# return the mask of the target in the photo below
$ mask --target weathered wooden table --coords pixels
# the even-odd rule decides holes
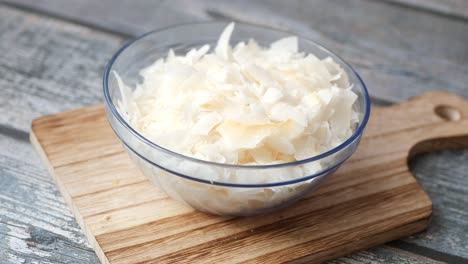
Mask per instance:
[[[376,1],[359,0],[273,1],[237,1],[179,0],[175,1],[71,0],[12,0],[0,2],[0,263],[98,263],[98,259],[90,248],[53,182],[29,143],[28,136],[32,119],[43,115],[101,102],[101,77],[105,64],[123,42],[148,30],[191,21],[219,19],[251,22],[295,31],[314,39],[336,51],[355,66],[369,86],[375,105],[392,104],[429,90],[446,90],[468,98],[468,0],[398,0]],[[336,263],[435,263],[439,262],[468,263],[468,151],[459,150],[428,154],[417,158],[411,162],[412,171],[430,195],[434,204],[433,222],[427,232],[335,260]]]

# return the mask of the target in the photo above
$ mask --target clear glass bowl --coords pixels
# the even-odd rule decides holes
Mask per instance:
[[[147,33],[123,46],[113,57],[105,70],[103,82],[106,113],[111,126],[120,139],[131,158],[151,181],[162,189],[171,197],[187,204],[200,211],[221,215],[243,216],[268,212],[288,205],[303,197],[319,186],[322,181],[334,173],[356,150],[370,114],[370,102],[367,90],[362,80],[349,64],[325,48],[310,40],[299,36],[299,51],[315,54],[319,58],[331,57],[345,69],[353,86],[353,91],[359,96],[354,106],[361,114],[353,135],[342,144],[320,155],[303,160],[287,163],[271,165],[237,165],[216,163],[200,160],[173,152],[150,141],[140,134],[127,123],[117,109],[116,104],[122,97],[113,71],[117,72],[125,83],[131,87],[142,81],[139,71],[153,63],[157,58],[165,57],[171,47],[176,53],[184,53],[192,48],[208,44],[214,47],[219,36],[227,23],[211,22],[175,26]],[[253,25],[237,23],[230,42],[235,43],[252,38],[265,47],[278,39],[296,34]],[[222,173],[227,176],[225,181],[212,181],[209,176],[214,173]],[[278,182],[269,180],[268,175],[279,175],[283,180]]]

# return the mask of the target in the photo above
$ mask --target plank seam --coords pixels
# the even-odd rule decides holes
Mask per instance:
[[[0,5],[10,8],[19,10],[19,11],[31,13],[50,18],[63,21],[72,24],[79,26],[85,27],[90,29],[104,33],[109,34],[123,38],[126,40],[136,37],[130,34],[119,31],[112,30],[98,25],[93,23],[88,23],[75,19],[41,9],[28,6],[20,3],[12,2],[7,0],[0,2]]]
[[[8,126],[4,124],[0,124],[0,134],[2,134],[14,139],[25,142],[29,142],[29,133],[22,130],[17,129],[13,127]]]
[[[162,201],[170,199],[173,200],[172,198],[168,197],[163,197],[165,198],[160,198],[158,199],[141,202],[139,203],[126,206],[112,209],[97,213],[89,215],[83,215],[83,217],[86,221],[87,218],[94,217],[106,214],[111,212],[123,210],[130,208],[147,204],[154,202]],[[79,211],[79,208],[78,209]]]
[[[445,18],[452,20],[456,20],[466,22],[468,21],[468,17],[466,17],[463,15],[458,14],[454,13],[450,13],[445,11],[438,10],[428,7],[418,5],[418,6],[411,4],[406,4],[402,2],[398,1],[388,0],[384,0],[383,3],[384,3],[391,6],[395,6],[402,7],[413,10],[421,12],[424,12],[433,15]],[[382,1],[377,0],[370,0],[372,1],[382,3]]]
[[[463,257],[443,252],[434,249],[408,242],[404,241],[395,241],[388,244],[389,246],[400,249],[406,251],[421,255],[426,257],[437,261],[441,261],[449,263],[468,263],[468,259]]]
[[[89,162],[89,160],[77,160],[79,161],[75,161],[68,163],[63,163],[57,166],[54,166],[54,169],[58,169],[63,167],[67,167],[71,165],[80,165],[78,164]],[[110,157],[116,156],[122,153],[124,153],[124,150],[118,150],[118,151],[110,153],[105,154],[103,155],[99,155],[93,156],[93,159],[98,159]]]
[[[82,194],[75,196],[70,195],[73,199],[77,198],[81,198],[90,195],[94,195],[100,193],[101,193],[112,190],[124,187],[126,187],[143,183],[148,181],[148,179],[144,179],[146,180],[143,180],[126,184],[122,185],[118,185],[110,188],[104,189],[89,193],[83,194]]]

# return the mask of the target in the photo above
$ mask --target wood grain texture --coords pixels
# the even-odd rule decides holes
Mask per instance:
[[[443,90],[468,96],[468,90],[465,85],[468,72],[468,50],[465,45],[468,41],[468,24],[463,21],[450,19],[396,5],[389,5],[380,1],[356,0],[341,1],[335,0],[301,1],[262,0],[220,1],[198,0],[156,1],[146,0],[132,1],[131,8],[123,1],[106,0],[102,1],[87,0],[78,2],[70,0],[61,1],[55,0],[15,0],[15,4],[33,8],[103,28],[133,36],[139,35],[152,29],[192,21],[218,19],[241,21],[266,25],[293,31],[318,41],[335,51],[355,66],[371,89],[371,94],[377,98],[398,102],[428,91]]]
[[[459,17],[464,19],[468,18],[468,2],[464,0],[386,0],[388,1],[410,6],[417,8],[420,8],[447,15]]]
[[[237,0],[238,7],[211,7],[211,13],[227,19],[236,19],[277,26],[303,34],[317,40],[338,53],[355,66],[370,88],[373,96],[394,102],[397,102],[428,91],[441,89],[468,96],[465,84],[467,53],[466,44],[468,40],[468,24],[461,21],[449,21],[421,12],[396,7],[392,8],[377,1],[351,0],[353,1],[287,1],[259,1],[257,6],[245,10]],[[447,49],[447,39],[450,39],[450,49]],[[442,67],[444,71],[442,78],[441,74]]]
[[[0,263],[97,263],[97,257],[91,249],[75,220],[64,202],[62,197],[47,172],[41,168],[41,164],[31,145],[26,142],[6,137],[0,135],[0,240]]]
[[[382,246],[380,247],[375,247],[366,251],[362,251],[351,255],[334,260],[333,260],[328,263],[333,264],[357,264],[378,262],[387,263],[414,263],[437,264],[444,263],[427,258],[401,250],[396,250],[387,246]]]
[[[423,230],[427,227],[432,210],[432,204],[428,197],[408,171],[407,164],[408,155],[418,145],[417,151],[450,147],[468,147],[468,103],[458,96],[442,93],[434,93],[415,98],[409,102],[383,109],[374,109],[369,126],[357,152],[335,175],[313,194],[284,210],[271,214],[267,217],[229,218],[208,215],[198,212],[166,197],[161,191],[144,180],[136,184],[105,187],[98,192],[93,189],[86,193],[87,185],[70,187],[62,178],[60,168],[101,165],[100,173],[106,175],[108,168],[125,170],[130,167],[135,170],[129,173],[140,179],[140,173],[127,162],[115,162],[112,157],[124,151],[106,122],[103,109],[97,106],[45,117],[34,121],[32,128],[32,142],[49,168],[65,198],[94,248],[103,263],[168,263],[179,261],[194,263],[219,262],[259,262],[312,261],[317,262],[336,257]],[[453,107],[461,116],[460,120],[448,121],[438,116],[434,110],[441,105]],[[96,176],[94,172],[72,175],[84,181]],[[103,198],[102,193],[114,193],[104,203],[93,200],[97,196]],[[81,189],[81,195],[74,197],[72,187]],[[417,145],[430,140],[431,144]]]
[[[0,71],[0,124],[22,131],[29,131],[32,119],[47,114],[81,106],[95,104],[101,100],[101,80],[104,67],[114,51],[122,44],[122,38],[70,24],[65,24],[56,20],[29,14],[10,8],[0,6]]]
[[[61,263],[78,263],[67,258],[67,254],[88,260],[83,263],[93,263],[97,260],[84,241],[80,231],[64,204],[57,208],[58,203],[42,203],[42,199],[29,198],[33,196],[53,197],[61,201],[61,196],[51,182],[50,188],[35,188],[37,181],[32,184],[20,184],[34,175],[45,181],[49,178],[24,140],[27,136],[31,120],[39,116],[94,103],[100,101],[100,88],[101,70],[110,56],[121,44],[123,40],[121,36],[91,29],[71,23],[6,7],[0,6],[1,49],[0,58],[0,120],[0,154],[11,158],[0,164],[0,193],[14,193],[14,200],[4,200],[0,210],[0,219],[9,219],[10,214],[14,216],[12,222],[27,223],[21,233],[12,231],[16,241],[11,245],[6,238],[0,244],[0,263],[46,262]],[[468,251],[465,245],[468,224],[465,207],[467,195],[462,183],[468,179],[466,167],[467,151],[447,151],[442,153],[421,156],[415,159],[413,168],[419,180],[430,194],[434,203],[434,220],[428,232],[406,240],[439,252],[468,257]],[[405,19],[400,27],[404,30],[405,24],[409,24],[408,31],[416,35],[431,36],[426,27],[418,29],[419,23],[431,24],[433,20],[439,29],[445,29],[445,35],[437,34],[427,43],[439,48],[439,55],[444,58],[443,49],[447,36],[456,38],[465,36],[458,23],[424,14],[399,8],[386,8],[376,9],[374,4],[366,9],[381,12],[372,16],[375,22],[382,16],[383,24],[390,23],[386,10],[394,16],[400,12]],[[69,18],[76,14],[75,20],[93,20],[97,22],[112,19],[130,24],[129,28],[138,29],[138,25],[128,18],[128,9],[117,14],[108,8],[104,13],[93,7],[86,8],[86,1],[65,4],[72,7],[71,13],[63,15]],[[357,259],[371,263],[405,262],[410,253],[387,246],[384,251],[379,247],[344,259]],[[275,21],[273,15],[257,9],[259,15],[246,21],[264,20],[273,25],[279,24],[296,31],[302,30],[301,23],[308,20],[281,16]],[[359,28],[359,22],[369,18],[357,9],[353,9],[347,20],[325,35],[339,37],[343,26],[350,24],[354,28]],[[388,77],[396,84],[370,87],[371,91],[383,87],[390,93],[411,91],[412,86],[398,85],[399,79],[397,74]],[[398,35],[391,35],[395,42],[391,46],[399,53],[411,52],[397,43],[403,43]],[[153,16],[153,24],[146,26],[153,28],[165,22],[172,23],[170,14],[168,20],[156,21],[163,16]],[[140,16],[143,24],[148,21],[148,12],[135,9],[134,17]],[[417,38],[410,37],[406,40],[412,43],[410,51],[418,48]],[[2,222],[0,233],[5,234],[12,226]],[[445,78],[446,68],[436,63],[433,67],[440,67],[440,78]],[[210,15],[223,15],[221,4]],[[54,244],[49,241],[61,241],[65,237],[76,241]],[[16,201],[27,200],[30,207],[18,206]],[[68,224],[57,224],[64,216]],[[353,45],[353,36],[349,35],[349,45]],[[53,8],[58,5],[49,4],[42,7]],[[43,215],[49,211],[58,212],[52,215]],[[74,226],[73,234],[68,233],[70,226]],[[141,4],[149,9],[152,3]],[[292,3],[289,8],[293,10],[297,3]],[[22,214],[12,214],[17,208]],[[37,238],[32,244],[28,237]],[[240,3],[236,10],[240,10],[244,4]],[[33,231],[45,229],[43,234]],[[320,14],[315,14],[314,19],[321,18]],[[123,183],[132,183],[123,177]],[[36,215],[41,215],[41,221],[37,221]],[[331,21],[334,14],[327,14]],[[386,38],[381,33],[378,38]],[[34,3],[47,3],[42,0]],[[406,60],[400,59],[403,66]],[[68,63],[73,66],[62,67]],[[41,257],[44,253],[51,256]],[[450,54],[453,49],[446,49]],[[425,263],[424,257],[419,262]],[[371,33],[367,38],[373,38]],[[170,5],[169,1],[163,4]]]
[[[435,153],[425,154],[412,160],[410,164],[412,171],[425,190],[429,193],[433,202],[433,215],[432,222],[427,232],[410,238],[404,240],[417,245],[428,247],[441,252],[448,252],[468,259],[468,224],[466,220],[468,217],[467,204],[468,206],[468,187],[466,183],[468,178],[468,168],[465,166],[468,162],[468,151],[457,150],[459,151],[446,151]],[[455,204],[462,205],[458,209],[454,206]]]
[[[1,115],[0,120],[0,263],[98,263],[98,259],[86,240],[79,226],[67,207],[59,191],[27,141],[31,120],[36,116],[93,103],[100,101],[100,84],[101,72],[108,58],[121,42],[121,38],[100,32],[23,12],[0,6],[0,109]]]

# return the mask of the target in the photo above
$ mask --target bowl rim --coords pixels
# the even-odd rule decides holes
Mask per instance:
[[[215,162],[199,159],[182,154],[163,147],[153,142],[145,137],[128,124],[118,111],[113,102],[109,91],[108,82],[112,67],[122,53],[133,44],[150,35],[178,28],[184,27],[210,25],[218,24],[227,25],[229,22],[217,21],[204,22],[184,23],[161,28],[147,32],[127,42],[115,53],[107,64],[103,76],[103,87],[104,101],[107,107],[115,118],[134,136],[153,149],[164,152],[170,155],[197,163],[227,168],[248,169],[257,169],[278,168],[291,166],[295,166],[323,159],[338,152],[348,146],[361,136],[369,120],[371,108],[370,97],[367,87],[360,76],[350,64],[338,55],[315,41],[292,31],[288,31],[266,26],[242,22],[236,22],[236,25],[251,27],[287,34],[295,36],[312,44],[323,51],[337,58],[339,63],[348,67],[360,85],[365,101],[364,117],[352,135],[339,145],[321,154],[304,159],[290,162],[274,164],[246,165],[231,164]],[[140,157],[161,168],[162,167],[149,160],[136,151],[130,148],[134,152]],[[215,184],[210,181],[188,176],[186,177],[213,184]],[[126,143],[114,129],[114,131],[124,144],[129,147]],[[304,180],[314,178],[310,176],[298,178]],[[328,169],[328,168],[313,175],[318,176]],[[348,157],[336,164],[342,164]]]

